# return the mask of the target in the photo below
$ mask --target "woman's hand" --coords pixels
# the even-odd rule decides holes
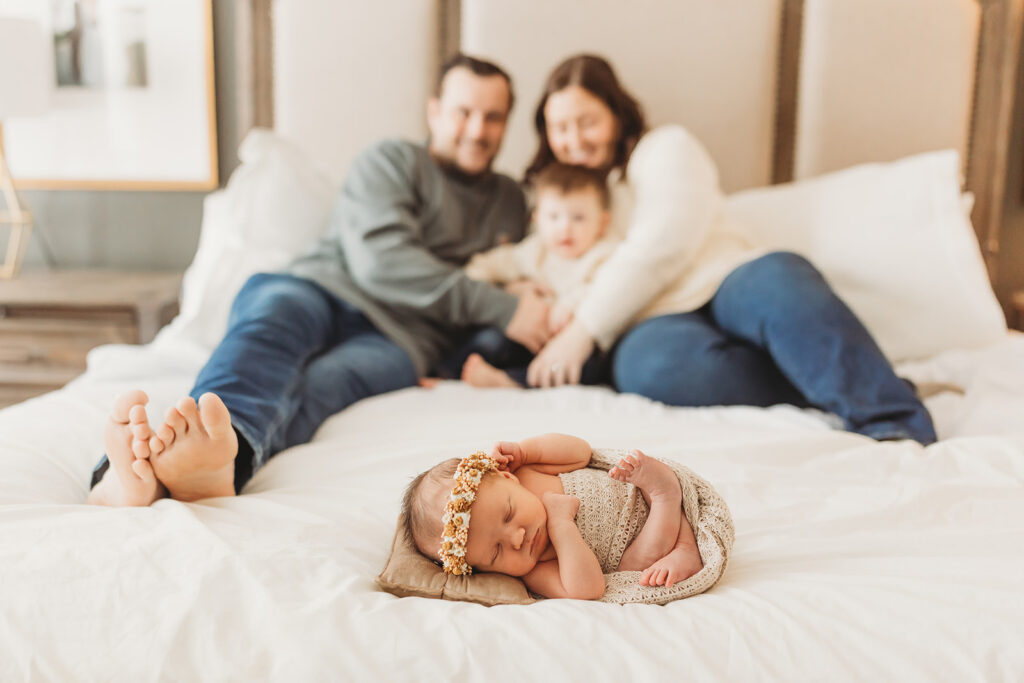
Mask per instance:
[[[574,318],[568,325],[545,345],[528,367],[527,378],[529,385],[536,387],[550,387],[579,383],[583,365],[594,350],[595,343],[589,332]]]
[[[548,318],[548,326],[552,334],[557,334],[569,324],[573,318],[574,314],[572,309],[555,302],[551,307]]]

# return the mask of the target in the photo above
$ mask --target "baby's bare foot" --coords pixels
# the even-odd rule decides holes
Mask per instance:
[[[152,454],[150,458],[157,477],[163,482],[172,498],[183,501],[192,501],[208,498],[234,495],[234,461],[239,447],[228,410],[220,398],[211,392],[200,396],[199,405],[190,397],[183,398],[167,413],[164,424],[159,427],[150,443]]]
[[[639,584],[645,586],[662,586],[670,587],[675,583],[686,579],[700,571],[703,567],[699,552],[694,548],[686,548],[677,546],[665,556],[643,571],[639,579]]]
[[[609,476],[617,480],[634,484],[643,496],[649,507],[649,513],[644,525],[622,555],[619,565],[619,571],[640,570],[649,567],[656,561],[668,554],[676,542],[680,527],[682,496],[680,484],[673,470],[663,462],[645,455],[638,450],[634,450],[609,471]]]
[[[146,506],[166,495],[166,490],[156,477],[149,461],[149,441],[152,436],[145,409],[148,398],[144,392],[137,390],[120,395],[116,400],[104,430],[104,442],[110,466],[103,478],[92,490],[87,498],[87,503],[112,506]]]
[[[461,374],[462,381],[476,387],[497,388],[521,388],[521,386],[513,380],[503,371],[491,365],[479,354],[474,353],[469,356],[463,366]]]
[[[668,465],[635,449],[631,454],[621,459],[618,464],[609,471],[609,476],[617,480],[634,484],[641,491],[649,506],[656,501],[669,503],[677,508],[681,505],[681,488],[676,474]]]

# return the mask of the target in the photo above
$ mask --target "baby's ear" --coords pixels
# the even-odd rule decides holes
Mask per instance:
[[[501,470],[497,473],[503,477],[511,480],[519,484],[519,478],[513,473],[506,470]]]

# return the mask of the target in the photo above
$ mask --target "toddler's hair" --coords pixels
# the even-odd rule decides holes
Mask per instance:
[[[547,189],[555,190],[560,194],[565,195],[583,189],[592,188],[596,190],[599,196],[602,207],[607,210],[610,205],[610,196],[605,173],[590,168],[553,162],[545,166],[531,178],[531,183],[536,192]]]
[[[405,520],[405,529],[408,536],[422,553],[433,560],[438,561],[443,526],[441,520],[448,497],[454,485],[454,477],[461,459],[451,458],[440,463],[417,476],[407,487],[403,497],[402,510]]]

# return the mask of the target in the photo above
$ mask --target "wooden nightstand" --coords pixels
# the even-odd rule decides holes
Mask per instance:
[[[1010,321],[1010,327],[1020,330],[1024,330],[1024,290],[1020,290],[1012,293],[1011,303],[1011,307],[1014,312],[1016,319]]]
[[[84,270],[30,271],[22,272],[16,279],[0,281],[0,406],[8,405],[62,386],[85,370],[87,351],[98,345],[108,343],[147,343],[177,312],[182,273]]]

